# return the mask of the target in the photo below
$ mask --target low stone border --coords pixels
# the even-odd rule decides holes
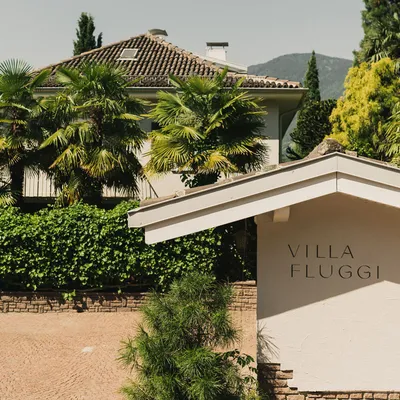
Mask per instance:
[[[26,292],[0,292],[0,311],[7,313],[12,312],[31,312],[36,313],[59,312],[119,312],[123,311],[128,312],[138,310],[145,300],[147,295],[146,293],[131,293],[124,295],[109,293],[87,293],[75,296],[72,300],[64,300],[61,293],[53,292],[28,293]]]
[[[15,312],[47,313],[50,312],[128,312],[137,311],[144,303],[149,293],[126,293],[122,294],[110,293],[85,293],[77,295],[71,300],[64,300],[60,292],[0,292],[0,312],[6,313]],[[233,283],[235,293],[234,300],[231,306],[231,310],[246,311],[255,311],[257,302],[256,284],[255,281]]]
[[[400,400],[400,392],[389,391],[385,392],[381,391],[377,392],[371,391],[334,391],[312,392],[304,392],[300,391],[295,387],[290,387],[288,383],[288,379],[293,379],[293,370],[281,370],[280,364],[258,364],[258,380],[261,388],[264,392],[269,394],[270,398],[276,400],[319,400],[332,399],[343,400],[347,399],[362,400]]]

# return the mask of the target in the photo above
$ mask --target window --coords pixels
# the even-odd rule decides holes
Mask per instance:
[[[122,50],[119,60],[123,61],[124,60],[135,60],[137,59],[136,56],[138,52],[138,49],[128,49],[128,48]]]

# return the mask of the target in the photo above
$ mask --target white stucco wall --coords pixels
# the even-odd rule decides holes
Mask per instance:
[[[172,194],[177,191],[185,189],[185,185],[181,182],[179,174],[167,173],[169,174],[155,175],[148,175],[148,180],[151,184],[155,191],[158,197],[166,196]],[[151,144],[148,140],[144,145],[141,153],[139,157],[139,161],[145,166],[149,160],[149,157],[144,155],[150,150]]]
[[[305,391],[350,390],[400,390],[400,339],[400,269],[399,244],[400,210],[338,194],[292,206],[289,222],[283,223],[266,222],[267,218],[260,219],[258,227],[258,327],[269,343],[269,349],[263,352],[273,362],[280,362],[283,369],[294,369],[294,378],[289,384]],[[319,264],[324,277],[320,276]],[[259,362],[264,358],[259,353]]]
[[[269,149],[268,158],[268,164],[273,165],[279,164],[280,147],[279,132],[279,107],[277,102],[272,101],[268,101],[264,103],[268,114],[265,117],[265,128],[263,134],[268,137],[266,143]]]

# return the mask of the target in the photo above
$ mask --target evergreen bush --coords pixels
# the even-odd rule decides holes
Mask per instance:
[[[205,272],[214,271],[221,277],[228,277],[232,269],[239,271],[243,263],[228,228],[209,230],[155,245],[145,245],[143,229],[130,229],[127,225],[127,211],[138,206],[136,202],[124,202],[109,211],[81,203],[65,208],[47,208],[33,214],[26,214],[13,207],[0,209],[0,289],[7,290],[61,290],[70,291],[77,290],[121,288],[134,284],[150,285],[162,290],[169,286],[173,279],[193,270]]]
[[[226,400],[257,398],[256,392],[250,393],[255,384],[254,371],[250,364],[254,361],[250,356],[241,354],[236,350],[226,350],[232,347],[237,339],[237,332],[233,325],[228,309],[232,296],[232,286],[218,284],[212,275],[193,272],[172,284],[170,291],[164,295],[154,292],[146,305],[142,307],[143,323],[138,327],[136,336],[125,341],[120,351],[120,359],[125,365],[134,369],[136,373],[135,380],[124,387],[123,392],[129,400]],[[245,368],[249,368],[249,372],[244,372]]]

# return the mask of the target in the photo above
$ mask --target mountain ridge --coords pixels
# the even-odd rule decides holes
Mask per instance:
[[[311,53],[289,53],[291,54],[282,55],[264,63],[255,64],[248,67],[248,73],[256,75],[276,77],[282,79],[286,79],[294,81],[298,81],[303,83]],[[327,56],[323,54],[317,53],[316,55],[319,74],[321,95],[322,99],[333,98],[337,99],[343,94],[345,78],[349,69],[352,65],[352,61],[344,58]]]

